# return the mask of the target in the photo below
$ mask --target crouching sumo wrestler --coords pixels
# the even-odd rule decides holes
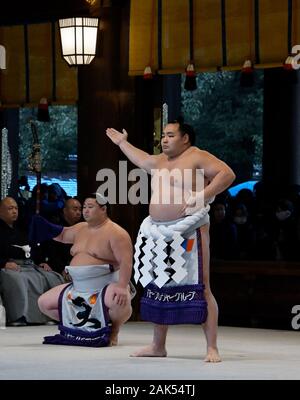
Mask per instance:
[[[83,216],[85,221],[70,227],[63,227],[51,224],[40,216],[34,217],[31,227],[31,240],[38,242],[52,238],[57,241],[73,244],[71,251],[72,258],[70,266],[65,267],[71,278],[71,283],[60,285],[43,294],[38,301],[40,310],[54,320],[59,321],[59,334],[45,337],[44,344],[77,345],[99,347],[117,344],[119,330],[122,324],[128,320],[132,313],[131,300],[136,292],[130,281],[132,269],[132,245],[131,240],[127,232],[108,217],[107,212],[108,204],[101,204],[98,198],[88,197],[83,203]]]

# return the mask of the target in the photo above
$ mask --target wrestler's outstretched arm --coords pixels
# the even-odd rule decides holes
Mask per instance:
[[[82,222],[75,225],[71,227],[64,227],[61,225],[54,224],[50,222],[46,219],[38,214],[37,214],[32,217],[29,229],[29,239],[30,243],[41,243],[48,240],[53,239],[64,243],[68,243],[72,244],[77,233],[81,228],[87,224],[86,222]]]
[[[81,222],[69,227],[64,227],[60,234],[57,236],[53,238],[53,240],[67,244],[73,244],[77,233],[85,226],[88,224],[85,222]]]
[[[116,261],[116,266],[119,271],[119,281],[114,285],[115,295],[114,299],[116,303],[123,306],[127,304],[128,298],[128,285],[131,277],[132,271],[133,249],[132,243],[129,235],[122,227],[118,227],[116,232],[112,235],[110,240],[110,244],[114,257]]]
[[[127,140],[128,134],[124,128],[122,133],[112,128],[108,128],[106,131],[107,136],[111,139],[113,143],[119,146],[122,151],[128,158],[132,163],[140,168],[145,169],[150,175],[151,169],[155,169],[157,165],[158,160],[158,156],[150,155],[142,150],[139,149],[130,144]]]

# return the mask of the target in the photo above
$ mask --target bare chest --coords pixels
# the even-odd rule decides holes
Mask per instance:
[[[110,247],[109,238],[105,231],[101,232],[100,230],[95,231],[91,231],[88,229],[84,229],[79,232],[75,239],[74,243],[70,251],[72,256],[74,256],[80,253],[84,253],[96,258],[101,259],[112,259],[112,252]]]
[[[159,165],[159,168],[155,170],[154,174],[152,176],[152,190],[159,186],[160,187],[169,187],[178,188],[179,191],[185,188],[188,190],[196,190],[196,186],[200,192],[207,184],[206,180],[204,170],[199,167],[197,161],[191,156],[185,156],[177,160],[162,160]]]

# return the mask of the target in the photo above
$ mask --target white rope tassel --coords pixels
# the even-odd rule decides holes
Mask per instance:
[[[188,273],[186,269],[184,267],[185,263],[185,259],[181,255],[186,252],[185,251],[183,247],[180,245],[184,242],[184,238],[178,233],[175,233],[173,237],[173,241],[171,242],[171,246],[174,250],[170,256],[174,259],[174,263],[172,264],[172,268],[175,272],[175,273],[172,277],[173,280],[178,284],[186,277]]]
[[[154,270],[154,271],[157,276],[157,277],[154,281],[155,284],[160,288],[169,280],[169,276],[165,271],[165,269],[169,267],[165,262],[164,260],[167,256],[166,252],[164,250],[167,246],[167,244],[163,237],[161,236],[156,243],[156,247],[152,250],[158,255],[153,259],[153,261],[157,266]]]
[[[209,204],[194,214],[183,219],[171,225],[157,224],[149,216],[142,222],[135,246],[134,267],[134,279],[137,284],[139,280],[144,288],[151,282],[155,283],[160,288],[170,280],[170,274],[165,270],[172,268],[175,272],[171,279],[178,284],[187,276],[188,272],[184,266],[186,262],[183,256],[181,255],[185,253],[185,249],[181,246],[184,240],[182,234],[206,217],[210,208]],[[173,266],[169,265],[164,261],[167,257],[166,248],[171,241],[171,246],[173,250],[171,256],[174,260]],[[146,245],[141,249],[143,242],[143,238],[146,238]],[[154,281],[154,272],[157,276]],[[139,260],[143,251],[143,257]],[[142,264],[141,268],[138,267]]]
[[[134,261],[135,259],[134,266],[134,272],[135,270],[134,279],[137,284],[139,280],[139,279],[141,275],[138,267],[139,267],[140,262],[139,257],[141,253],[140,247],[142,243],[142,237],[139,232],[135,246]]]
[[[146,244],[143,248],[144,253],[145,253],[141,260],[143,262],[143,266],[140,270],[141,274],[142,272],[142,278],[141,276],[140,281],[143,286],[144,287],[150,283],[153,279],[153,275],[151,273],[152,268],[151,259],[153,258],[153,254],[151,250],[152,250],[155,245],[154,240],[153,242],[152,238],[148,238],[146,242]]]

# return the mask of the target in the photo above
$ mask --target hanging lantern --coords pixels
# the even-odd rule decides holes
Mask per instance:
[[[60,33],[62,53],[63,57],[70,66],[89,64],[94,59],[96,52],[97,35],[99,23],[99,18],[83,17],[73,17],[75,18],[60,19],[59,22]]]

